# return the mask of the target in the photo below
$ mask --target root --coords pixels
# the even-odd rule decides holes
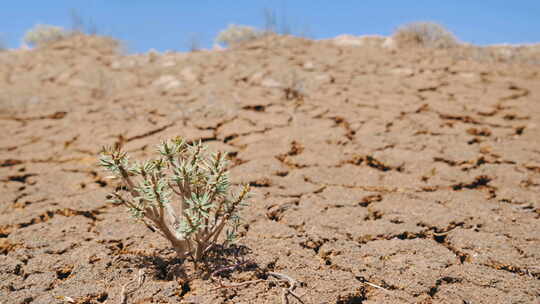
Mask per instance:
[[[217,270],[212,273],[212,278],[218,282],[219,286],[212,289],[210,291],[226,288],[234,288],[257,283],[261,282],[272,281],[283,282],[288,283],[288,288],[282,287],[282,294],[281,298],[282,304],[290,304],[288,296],[290,295],[296,299],[301,303],[304,304],[302,298],[297,294],[294,291],[299,284],[297,280],[285,274],[274,272],[268,272],[268,276],[276,278],[278,280],[260,279],[247,281],[239,283],[227,284],[220,280],[216,275],[224,271],[230,270],[234,270],[248,262],[243,262],[230,266],[222,268]]]
[[[279,279],[279,280],[288,282],[289,286],[289,288],[282,288],[282,303],[285,304],[289,304],[288,295],[292,295],[295,298],[301,303],[304,304],[304,303],[300,296],[297,295],[294,291],[298,285],[298,281],[291,277],[287,275],[281,273],[273,272],[268,272],[269,275]]]
[[[122,304],[126,304],[127,298],[130,295],[142,287],[143,283],[144,283],[145,277],[144,270],[140,269],[136,278],[135,278],[129,282],[123,285],[120,297],[120,299],[119,303]],[[133,285],[131,284],[136,284],[136,286],[130,290],[127,290],[128,286]]]

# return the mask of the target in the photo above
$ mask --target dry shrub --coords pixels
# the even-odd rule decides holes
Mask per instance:
[[[393,39],[397,42],[398,46],[404,47],[411,46],[417,46],[435,48],[451,48],[456,46],[459,44],[457,38],[449,31],[441,25],[433,22],[413,22],[399,27],[393,35]]]
[[[78,27],[73,30],[68,30],[58,26],[38,24],[26,32],[23,41],[30,46],[42,48],[43,47],[55,49],[64,49],[68,48],[73,49],[82,49],[80,50],[91,48],[99,51],[103,54],[113,54],[123,50],[123,46],[122,42],[114,38],[108,36],[95,34],[95,29],[91,28],[87,31],[80,30]]]
[[[32,46],[40,46],[56,41],[63,39],[71,34],[71,32],[61,27],[49,25],[38,24],[31,29],[26,32],[24,38],[24,42]]]
[[[264,32],[256,29],[256,28],[249,26],[231,24],[225,29],[221,31],[215,39],[217,43],[223,44],[230,47],[240,43],[253,40],[259,38],[264,35]]]

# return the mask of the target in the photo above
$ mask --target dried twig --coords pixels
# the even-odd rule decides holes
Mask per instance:
[[[250,261],[242,261],[244,262],[240,262],[233,265],[220,268],[219,268],[213,272],[212,272],[211,276],[216,279],[216,275],[222,272],[227,271],[233,271],[244,265],[248,264],[249,263],[253,263]]]
[[[372,283],[365,281],[363,282],[361,283],[363,283],[378,289],[380,289],[388,293],[391,293],[390,290],[387,289]]]
[[[261,279],[256,279],[258,280],[253,280],[241,282],[242,283],[225,284],[221,281],[219,281],[220,285],[220,286],[210,289],[210,291],[219,290],[217,289],[232,288],[240,287],[242,286],[256,283],[265,281],[267,280]]]
[[[144,270],[140,269],[136,278],[127,283],[123,285],[122,289],[119,303],[121,304],[125,304],[127,300],[127,297],[133,293],[140,288],[143,284],[145,279]],[[127,288],[130,285],[134,283],[138,283],[137,284],[133,289],[128,291]]]
[[[218,274],[225,271],[233,271],[239,268],[240,267],[253,262],[249,261],[244,261],[233,265],[225,267],[220,268],[211,273],[211,277],[218,282],[220,286],[217,287],[210,290],[211,291],[224,288],[228,288],[239,287],[241,286],[259,282],[264,281],[263,279],[247,281],[239,283],[227,284],[225,284],[222,280],[217,277],[217,273]]]
[[[288,295],[290,295],[297,299],[300,303],[304,304],[304,303],[300,296],[295,293],[294,291],[299,284],[299,282],[293,278],[287,275],[281,273],[273,272],[268,272],[268,275],[277,279],[272,281],[284,282],[288,283],[289,287],[287,288],[282,288],[282,304],[288,304],[289,302]],[[209,290],[212,291],[225,288],[233,288],[240,287],[245,285],[268,281],[267,279],[261,279],[246,281],[240,283],[226,284],[216,276],[221,272],[234,270],[250,262],[251,261],[245,261],[234,265],[221,268],[214,271],[211,276],[215,280],[219,283],[219,286]]]
[[[282,301],[283,304],[287,304],[289,303],[287,295],[289,294],[296,298],[299,302],[303,304],[304,303],[300,296],[297,295],[293,290],[297,287],[298,281],[287,275],[281,273],[273,272],[268,272],[269,275],[279,279],[280,280],[287,281],[289,284],[289,288],[283,288]]]
[[[403,300],[407,301],[408,300],[401,296],[396,294],[395,291],[390,290],[383,287],[370,282],[365,279],[364,277],[359,276],[355,278],[362,283],[367,285],[378,289],[383,291],[389,295],[397,298]]]

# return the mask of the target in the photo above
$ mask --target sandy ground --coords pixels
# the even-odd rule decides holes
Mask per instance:
[[[443,50],[397,49],[318,42],[289,37],[270,37],[228,50],[122,56],[107,39],[78,36],[37,50],[0,52],[0,303],[120,303],[123,287],[143,269],[145,280],[140,288],[128,295],[125,303],[281,303],[284,283],[271,280],[270,272],[285,274],[298,281],[295,293],[306,303],[539,303],[540,288],[540,65],[489,60]],[[105,197],[115,186],[97,164],[98,152],[103,145],[120,144],[137,160],[154,156],[155,144],[178,135],[207,143],[212,149],[230,151],[233,163],[230,175],[235,183],[250,183],[255,191],[251,207],[243,211],[244,221],[237,249],[217,253],[200,274],[188,263],[181,265],[166,241],[129,217],[125,208],[107,203]],[[212,274],[215,270],[242,262],[241,267]],[[251,280],[260,281],[236,287],[218,288]],[[289,303],[301,303],[288,293]]]

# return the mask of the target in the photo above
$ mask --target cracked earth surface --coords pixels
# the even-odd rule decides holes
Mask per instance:
[[[297,292],[306,303],[534,303],[540,296],[540,66],[481,62],[456,58],[442,51],[348,47],[287,37],[273,37],[226,51],[179,54],[119,55],[108,41],[93,37],[75,37],[38,50],[0,53],[0,193],[0,303],[60,303],[68,297],[77,303],[118,303],[123,285],[132,280],[139,268],[145,270],[147,278],[143,286],[129,297],[129,303],[277,303],[282,289],[266,281],[236,288],[214,289],[218,285],[207,277],[178,278],[171,275],[179,265],[165,240],[129,218],[125,209],[105,202],[106,195],[115,187],[97,165],[97,154],[102,145],[121,144],[136,160],[151,157],[158,141],[179,135],[191,140],[203,140],[211,149],[228,151],[232,159],[231,177],[234,183],[249,183],[255,191],[252,206],[243,211],[245,221],[239,242],[254,267],[232,271],[220,279],[233,284],[261,278],[265,271],[284,273],[301,282]],[[298,83],[286,85],[293,77]]]

